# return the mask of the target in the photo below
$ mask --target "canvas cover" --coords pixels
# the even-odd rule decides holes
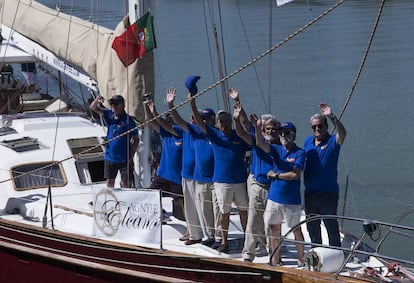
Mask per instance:
[[[118,94],[125,97],[127,112],[135,117],[140,121],[144,120],[142,101],[143,94],[149,92],[154,93],[154,68],[152,51],[138,61],[125,68],[116,53],[111,47],[114,37],[123,33],[126,29],[122,21],[114,31],[87,21],[51,9],[35,1],[27,0],[16,1],[12,0],[0,0],[2,19],[2,23],[43,46],[56,55],[66,60],[79,69],[82,70],[97,81],[100,94],[108,99],[113,95]]]

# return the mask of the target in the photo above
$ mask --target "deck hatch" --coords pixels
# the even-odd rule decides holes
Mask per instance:
[[[14,129],[10,127],[1,127],[0,130],[0,136],[8,135],[9,134],[14,134],[18,132]]]
[[[103,156],[104,152],[103,147],[101,146],[97,137],[86,137],[88,138],[68,139],[67,142],[73,155],[75,155],[77,159],[89,158]],[[87,152],[80,155],[78,154],[85,151],[88,150]]]
[[[0,142],[0,144],[9,148],[17,152],[23,152],[38,149],[40,148],[40,144],[36,138],[27,137],[23,137],[21,138],[8,140],[4,140]]]

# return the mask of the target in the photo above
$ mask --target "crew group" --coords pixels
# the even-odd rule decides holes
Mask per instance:
[[[271,265],[282,265],[280,249],[274,253],[279,244],[281,233],[281,225],[284,221],[290,229],[300,223],[301,209],[300,177],[303,170],[305,189],[304,203],[306,216],[311,217],[319,215],[336,215],[338,202],[337,164],[341,145],[345,139],[346,131],[341,122],[334,116],[330,107],[325,103],[320,104],[320,112],[309,118],[313,134],[305,140],[303,149],[295,144],[296,128],[292,122],[279,123],[272,115],[267,114],[257,117],[254,113],[248,117],[241,104],[238,90],[229,89],[229,95],[234,101],[233,115],[225,111],[215,112],[209,108],[198,110],[195,99],[197,77],[190,77],[186,84],[189,90],[188,96],[192,110],[192,121],[186,122],[174,108],[175,88],[168,89],[166,99],[171,113],[164,120],[158,114],[154,103],[150,98],[143,103],[147,120],[154,118],[150,124],[162,137],[162,152],[159,167],[150,187],[170,192],[182,204],[187,224],[187,231],[180,239],[187,245],[202,243],[225,253],[229,252],[228,232],[230,215],[232,204],[237,206],[242,227],[245,233],[245,240],[242,255],[244,260],[252,262],[260,249],[268,244]],[[340,246],[339,226],[336,219],[324,219],[330,246]],[[320,218],[316,218],[306,224],[312,244],[322,244]],[[299,266],[303,264],[304,240],[300,225],[294,230]],[[328,118],[338,130],[334,136],[328,133]],[[245,159],[246,151],[251,151],[251,158],[247,175]]]

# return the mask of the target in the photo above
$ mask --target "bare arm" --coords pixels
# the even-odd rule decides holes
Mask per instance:
[[[104,98],[103,97],[99,95],[92,101],[89,107],[90,109],[91,110],[101,115],[103,114],[103,110],[99,107],[99,104],[104,102]]]
[[[299,168],[295,167],[292,171],[280,173],[272,171],[274,170],[269,170],[268,174],[267,172],[267,177],[271,179],[277,179],[289,181],[298,180],[301,174],[302,170]]]
[[[160,125],[156,121],[152,113],[154,111],[150,110],[154,107],[155,107],[153,101],[151,100],[147,100],[149,101],[144,101],[144,108],[145,120],[151,120],[149,123],[154,130],[158,133],[160,132]]]
[[[265,141],[261,131],[262,127],[262,120],[259,118],[254,114],[252,114],[251,117],[252,120],[250,121],[255,128],[256,144],[259,147],[264,151],[268,153],[270,153],[270,145],[267,143]]]
[[[251,124],[246,113],[244,109],[242,108],[241,110],[239,119],[242,125],[247,129],[249,129],[251,125]],[[239,93],[236,89],[230,88],[228,93],[230,97],[234,100],[235,103],[240,103],[240,100]]]
[[[188,126],[186,121],[181,117],[176,109],[172,109],[174,108],[174,102],[176,93],[176,89],[174,88],[169,88],[167,92],[167,94],[166,98],[168,106],[170,110],[170,112],[175,123],[185,130],[187,132],[189,132]]]
[[[247,144],[251,145],[253,144],[252,137],[249,132],[247,132],[240,122],[240,115],[243,110],[242,106],[240,102],[236,102],[234,106],[234,109],[233,118],[235,122],[235,128],[237,135],[241,137]]]
[[[207,132],[207,130],[204,121],[203,123],[203,119],[201,116],[197,108],[195,100],[195,97],[191,96],[191,94],[188,94],[188,98],[191,98],[190,103],[192,111],[192,115],[193,115],[195,121],[200,128],[203,133],[206,134]]]
[[[337,128],[336,141],[337,144],[343,144],[344,141],[347,133],[345,128],[343,124],[336,117],[333,113],[330,106],[326,103],[321,103],[320,106],[320,110],[322,114],[323,115],[330,119],[334,126]]]
[[[158,123],[160,127],[167,131],[173,135],[178,136],[178,134],[172,126],[171,124],[170,124],[166,121],[157,113],[154,103],[152,103],[152,108],[150,108],[151,112],[151,113],[156,119],[155,118],[156,123]]]

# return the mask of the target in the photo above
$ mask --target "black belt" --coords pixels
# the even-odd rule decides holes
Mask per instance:
[[[266,189],[269,189],[270,187],[270,185],[261,183],[256,180],[252,174],[252,178],[254,182],[255,183],[256,183],[262,187]]]

